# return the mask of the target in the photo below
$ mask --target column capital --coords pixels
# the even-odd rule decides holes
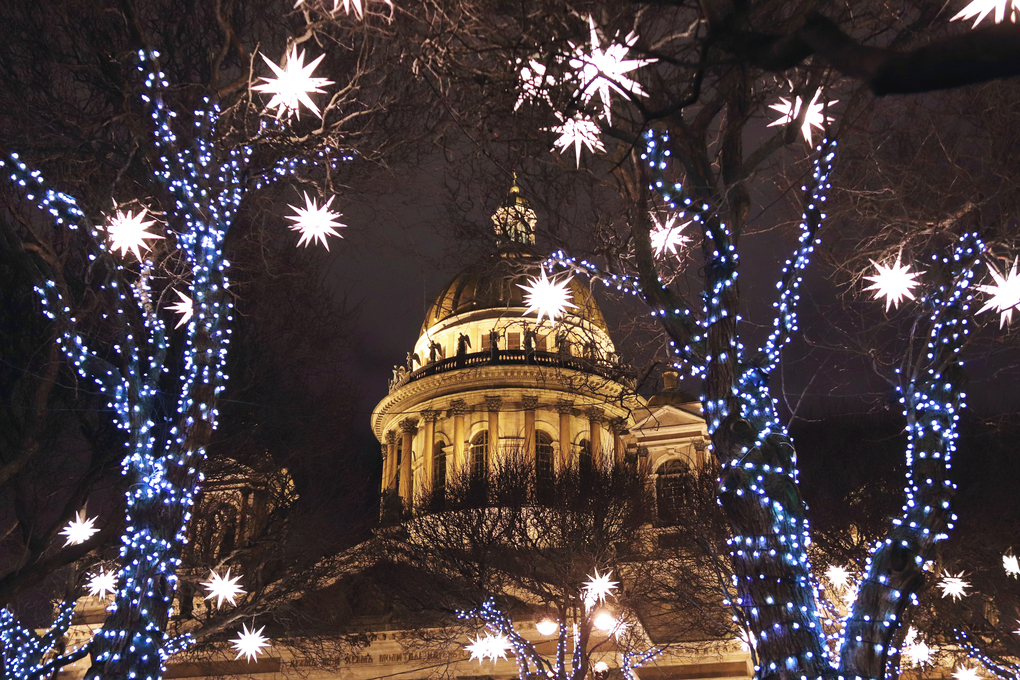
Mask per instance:
[[[418,420],[413,418],[404,418],[400,423],[401,430],[406,434],[416,434],[417,428]]]
[[[397,440],[397,435],[395,430],[388,430],[385,435],[385,440],[387,445],[394,445]]]
[[[493,396],[487,395],[484,397],[487,409],[487,410],[491,412],[495,411],[497,412],[501,409],[502,403],[502,397],[498,396]]]
[[[603,420],[604,416],[604,411],[602,408],[594,407],[590,407],[585,411],[589,421],[595,421],[599,422]]]
[[[438,420],[442,412],[438,410],[424,410],[420,412],[420,413],[424,421],[434,423]]]
[[[707,447],[707,443],[704,437],[695,437],[692,441],[694,448],[696,452],[704,452]]]
[[[622,433],[626,428],[626,424],[624,418],[613,418],[609,423],[609,427],[614,435],[618,435]]]
[[[450,405],[450,409],[454,415],[464,415],[468,410],[467,402],[463,399],[458,398],[451,400]]]
[[[560,414],[567,415],[572,414],[573,408],[573,402],[565,399],[560,399],[557,403],[556,407]]]
[[[522,400],[522,405],[525,410],[531,411],[536,409],[539,400],[538,396],[523,395]]]

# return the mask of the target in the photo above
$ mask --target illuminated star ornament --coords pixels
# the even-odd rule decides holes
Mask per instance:
[[[484,637],[480,636],[471,640],[471,644],[465,646],[465,649],[471,653],[470,660],[478,659],[480,664],[486,659],[490,659],[494,662],[500,658],[506,659],[506,653],[511,647],[507,638],[501,634],[495,636],[487,632]]]
[[[618,583],[610,580],[612,574],[612,570],[600,575],[596,568],[594,576],[589,576],[589,579],[582,588],[583,595],[586,603],[599,603],[603,602],[608,594],[617,587]]]
[[[254,630],[254,624],[250,631],[245,623],[243,625],[243,632],[235,639],[231,641],[232,646],[238,651],[235,661],[245,655],[249,663],[263,653],[262,649],[270,646],[268,639],[262,635],[265,625],[257,631]]]
[[[569,60],[569,66],[577,71],[577,78],[580,82],[580,88],[575,94],[586,104],[598,93],[603,108],[602,115],[611,124],[611,90],[624,96],[631,95],[648,96],[640,85],[626,74],[655,61],[654,59],[626,59],[629,49],[637,40],[637,35],[633,33],[628,34],[623,43],[610,43],[603,49],[593,17],[589,16],[590,42],[590,53],[573,44],[575,56]]]
[[[296,215],[286,217],[295,223],[289,226],[291,230],[302,232],[297,245],[306,245],[314,241],[319,241],[328,251],[329,247],[326,237],[333,236],[342,237],[336,229],[347,226],[337,221],[341,213],[330,210],[330,206],[335,196],[331,196],[322,206],[318,206],[314,198],[310,198],[307,192],[304,192],[305,207],[301,208],[292,205],[288,206],[296,211]]]
[[[554,144],[561,154],[573,144],[575,150],[577,167],[579,167],[580,161],[581,147],[584,146],[593,153],[596,151],[605,152],[605,148],[600,139],[601,130],[596,122],[579,114],[573,118],[565,119],[557,113],[557,117],[561,120],[561,124],[547,129],[560,135]]]
[[[824,107],[838,102],[840,100],[834,100],[824,103],[818,102],[821,92],[820,88],[815,93],[807,108],[801,127],[802,136],[809,144],[813,142],[813,134],[812,127],[823,130],[826,123],[832,123],[835,118],[824,116]],[[800,115],[804,103],[799,95],[791,101],[781,97],[779,103],[768,107],[779,113],[783,114],[781,118],[769,124],[768,127],[786,125],[796,120]]]
[[[117,585],[117,571],[107,572],[101,569],[98,574],[92,575],[88,583],[89,595],[101,599],[105,600],[107,595],[112,595],[116,593]]]
[[[841,589],[850,587],[850,572],[844,567],[836,565],[830,565],[824,573],[834,588]]]
[[[989,271],[995,283],[994,285],[977,285],[979,290],[992,296],[979,311],[983,312],[992,308],[1000,313],[1000,328],[1011,322],[1013,310],[1020,304],[1020,276],[1018,276],[1018,258],[1016,258],[1011,269],[1004,278],[994,267],[989,266]]]
[[[980,676],[977,668],[971,667],[959,666],[952,675],[957,680],[979,680]]]
[[[175,330],[188,322],[193,316],[194,311],[193,302],[191,298],[174,289],[173,292],[179,297],[179,301],[173,304],[168,306],[168,310],[181,315],[181,317],[175,326]]]
[[[689,222],[676,226],[677,215],[669,215],[663,224],[654,213],[651,217],[656,227],[650,233],[651,244],[656,256],[661,258],[667,251],[674,255],[678,255],[676,248],[690,241],[688,237],[682,234],[682,230],[691,223]]]
[[[951,597],[955,600],[959,600],[962,597],[966,596],[966,591],[971,585],[963,579],[963,571],[954,576],[948,572],[944,572],[942,577],[937,585],[942,589],[942,597]]]
[[[917,632],[913,627],[909,627],[902,646],[901,652],[909,661],[913,666],[919,666],[930,661],[932,650],[926,643],[917,639]]]
[[[1015,578],[1020,577],[1020,562],[1016,555],[1003,555],[1002,560],[1004,569],[1007,574]]]
[[[276,78],[260,77],[267,82],[253,86],[255,90],[271,94],[272,98],[266,106],[266,110],[276,108],[276,118],[295,116],[300,119],[300,108],[303,104],[317,116],[321,115],[318,108],[308,95],[324,92],[323,87],[334,83],[326,79],[310,75],[326,55],[321,55],[308,65],[304,65],[305,51],[299,51],[296,45],[291,48],[286,60],[286,65],[282,68],[263,55],[261,56],[276,74]]]
[[[85,542],[99,531],[94,525],[98,517],[86,519],[84,510],[77,512],[75,519],[70,522],[59,534],[66,537],[64,547],[71,545],[77,545]]]
[[[524,302],[527,306],[525,314],[537,312],[537,319],[536,323],[541,324],[543,317],[547,317],[553,324],[556,318],[563,316],[568,308],[576,308],[577,306],[570,302],[569,277],[559,281],[547,277],[543,268],[540,278],[531,277],[527,284],[518,284],[526,293]]]
[[[231,605],[236,605],[236,597],[246,592],[237,584],[241,577],[237,576],[232,579],[230,577],[230,569],[228,569],[225,576],[221,576],[214,571],[210,571],[210,579],[201,585],[210,592],[204,599],[210,599],[215,598],[217,609],[221,606],[224,599]]]
[[[548,88],[556,85],[556,80],[551,76],[546,75],[546,66],[538,61],[531,59],[528,64],[520,68],[521,92],[513,110],[517,111],[524,102],[544,101],[552,107],[552,102],[548,93]]]
[[[898,255],[895,264],[888,266],[872,261],[877,273],[872,276],[865,276],[864,278],[874,283],[864,290],[875,290],[875,299],[886,298],[886,312],[892,307],[897,307],[904,297],[914,301],[915,297],[911,291],[920,283],[914,279],[921,274],[917,272],[911,272],[909,266],[901,265],[901,255]]]
[[[1016,23],[1020,14],[1020,0],[973,0],[950,20],[968,20],[973,17],[977,17],[972,27],[973,28],[994,10],[995,14],[993,18],[995,24],[1002,23],[1008,14],[1010,22]]]
[[[165,237],[147,231],[149,227],[156,223],[152,220],[145,220],[148,209],[144,209],[139,213],[117,211],[106,228],[110,241],[111,250],[120,251],[121,256],[125,256],[130,250],[138,261],[142,260],[140,248],[148,250],[150,246],[144,240],[149,239],[161,239]]]

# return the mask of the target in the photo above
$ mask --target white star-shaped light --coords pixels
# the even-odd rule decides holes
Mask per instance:
[[[833,587],[839,589],[849,588],[850,584],[850,572],[844,567],[837,565],[832,565],[827,568],[825,574]]]
[[[992,296],[979,311],[983,312],[992,308],[1000,313],[1000,328],[1011,322],[1013,310],[1020,304],[1020,276],[1018,276],[1018,258],[1015,258],[1012,268],[1004,278],[994,267],[989,266],[989,270],[995,283],[994,285],[977,285],[978,290]]]
[[[273,95],[265,109],[276,109],[276,118],[295,116],[300,119],[300,106],[304,105],[318,116],[322,115],[318,108],[308,95],[316,93],[323,93],[322,87],[333,84],[330,80],[310,75],[326,55],[321,55],[308,65],[304,65],[305,53],[293,45],[288,55],[285,67],[280,67],[263,55],[261,56],[276,74],[276,78],[260,77],[267,82],[253,86],[253,89]]]
[[[956,575],[952,575],[948,571],[944,571],[938,585],[942,590],[942,597],[952,597],[955,601],[967,595],[966,591],[971,585],[963,579],[963,571]]]
[[[971,667],[959,666],[952,675],[957,680],[977,680],[981,677],[976,667]]]
[[[617,587],[619,582],[611,581],[612,571],[609,571],[604,574],[599,574],[596,567],[594,576],[589,575],[589,580],[582,586],[582,591],[586,605],[590,607],[596,603],[600,603],[604,602],[606,596]]]
[[[155,224],[155,220],[145,220],[147,209],[143,208],[140,213],[116,211],[106,229],[110,239],[110,248],[115,251],[119,250],[122,257],[131,251],[140,262],[142,260],[140,248],[150,249],[144,239],[161,239],[165,237],[146,231],[149,227]]]
[[[329,247],[326,237],[331,236],[343,237],[336,229],[347,226],[337,221],[342,214],[329,209],[335,196],[331,196],[322,206],[318,206],[314,198],[310,198],[306,191],[304,195],[306,206],[302,208],[291,205],[290,206],[297,214],[285,217],[295,223],[289,227],[294,231],[298,231],[302,234],[297,245],[304,245],[317,240],[329,251]]]
[[[813,135],[812,126],[822,131],[827,122],[833,122],[835,118],[824,116],[824,107],[838,102],[840,100],[834,100],[824,103],[817,102],[821,94],[820,88],[815,93],[807,108],[801,127],[802,136],[809,144],[813,142]],[[801,96],[797,96],[791,101],[781,97],[780,103],[771,105],[768,107],[784,115],[781,118],[769,124],[769,127],[789,124],[798,118],[802,110],[803,102]]]
[[[558,317],[563,316],[568,308],[578,307],[570,301],[571,295],[569,289],[570,277],[561,280],[549,279],[543,269],[540,277],[531,277],[527,284],[518,284],[526,293],[524,301],[527,306],[525,313],[537,312],[537,319],[536,323],[541,324],[543,317],[547,317],[553,324]]]
[[[995,14],[993,18],[996,24],[1001,23],[1006,17],[1008,12],[1010,22],[1016,23],[1020,14],[1020,0],[973,0],[950,20],[968,20],[973,17],[977,17],[972,27],[973,28],[994,10]]]
[[[491,659],[493,662],[500,658],[506,659],[506,653],[511,647],[509,641],[503,634],[495,635],[488,633],[483,636],[471,640],[471,644],[465,646],[465,649],[471,653],[470,660],[478,659],[480,664],[486,659]]]
[[[337,13],[342,3],[345,13],[349,15],[352,8],[359,19],[363,18],[363,11],[362,0],[334,0],[334,4],[332,13]],[[294,6],[295,9],[301,6],[305,3],[305,0],[297,0]]]
[[[919,666],[929,662],[931,656],[932,650],[926,643],[917,639],[917,632],[913,627],[909,627],[902,646],[901,651],[902,655],[907,658],[912,665]]]
[[[67,537],[64,546],[82,544],[99,531],[94,525],[98,518],[96,517],[86,519],[84,510],[77,512],[75,517],[59,534]]]
[[[201,585],[210,592],[204,599],[209,599],[216,598],[216,605],[218,609],[225,599],[231,605],[236,605],[235,598],[240,595],[246,592],[237,584],[242,576],[237,576],[232,579],[230,577],[230,569],[228,568],[225,576],[221,576],[214,571],[210,571],[210,579]]]
[[[628,34],[623,43],[609,43],[604,49],[601,44],[594,19],[589,15],[590,41],[590,53],[572,43],[574,57],[569,60],[570,67],[576,70],[576,76],[580,83],[579,89],[574,93],[586,104],[598,93],[603,109],[602,115],[611,125],[611,91],[615,91],[624,96],[631,94],[641,96],[648,96],[640,85],[626,74],[655,61],[654,59],[626,59],[629,49],[637,40],[637,35],[633,33]]]
[[[104,600],[106,599],[107,594],[112,595],[116,593],[117,587],[117,571],[106,572],[102,568],[98,573],[91,576],[88,583],[89,595]]]
[[[674,214],[667,217],[663,224],[654,213],[651,217],[655,227],[650,233],[651,244],[656,257],[662,257],[668,251],[674,255],[678,254],[676,248],[690,241],[688,237],[682,234],[682,230],[689,225],[690,221],[680,225],[676,224],[678,216]]]
[[[551,106],[552,102],[549,95],[548,89],[556,85],[556,79],[546,74],[547,69],[545,65],[534,59],[530,59],[527,64],[520,68],[521,92],[514,107],[515,112],[525,102],[544,101]]]
[[[1020,577],[1020,562],[1016,555],[1006,555],[1004,554],[1002,558],[1003,566],[1007,574],[1015,578]]]
[[[254,624],[251,630],[248,629],[246,624],[243,624],[243,632],[235,639],[231,643],[238,653],[234,660],[240,659],[243,656],[247,657],[248,663],[256,659],[258,655],[263,654],[262,649],[270,646],[268,639],[262,635],[265,626],[254,632]]]
[[[600,139],[601,130],[595,121],[580,114],[572,118],[565,119],[557,113],[557,117],[561,120],[561,124],[545,129],[561,135],[553,144],[561,154],[573,145],[575,149],[577,165],[579,168],[581,147],[584,146],[593,153],[596,151],[605,152],[605,148]]]
[[[864,278],[874,283],[864,290],[875,290],[875,299],[886,298],[886,312],[892,307],[896,307],[905,298],[912,300],[916,298],[911,291],[921,282],[915,280],[920,273],[911,271],[909,266],[901,265],[901,255],[898,255],[895,264],[888,266],[872,261],[877,273],[872,276],[865,276]]]
[[[179,301],[166,307],[171,311],[182,316],[175,326],[175,330],[188,322],[193,316],[194,311],[193,304],[193,299],[174,289],[173,292],[179,297]]]

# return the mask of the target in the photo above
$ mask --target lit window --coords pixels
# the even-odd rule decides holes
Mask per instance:
[[[686,493],[685,484],[688,467],[683,461],[673,459],[662,464],[656,472],[656,503],[657,515],[660,522],[666,524],[677,524],[680,519],[682,507]]]
[[[471,442],[470,451],[470,468],[472,477],[481,478],[485,476],[487,471],[487,464],[489,441],[487,430],[476,435]]]

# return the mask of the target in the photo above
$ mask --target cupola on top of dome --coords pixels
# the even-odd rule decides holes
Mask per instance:
[[[520,188],[517,184],[517,177],[515,171],[513,183],[507,197],[491,217],[496,233],[497,245],[501,247],[508,246],[531,246],[535,244],[535,230],[537,223],[537,216],[535,212],[530,206],[526,198],[521,195]]]

